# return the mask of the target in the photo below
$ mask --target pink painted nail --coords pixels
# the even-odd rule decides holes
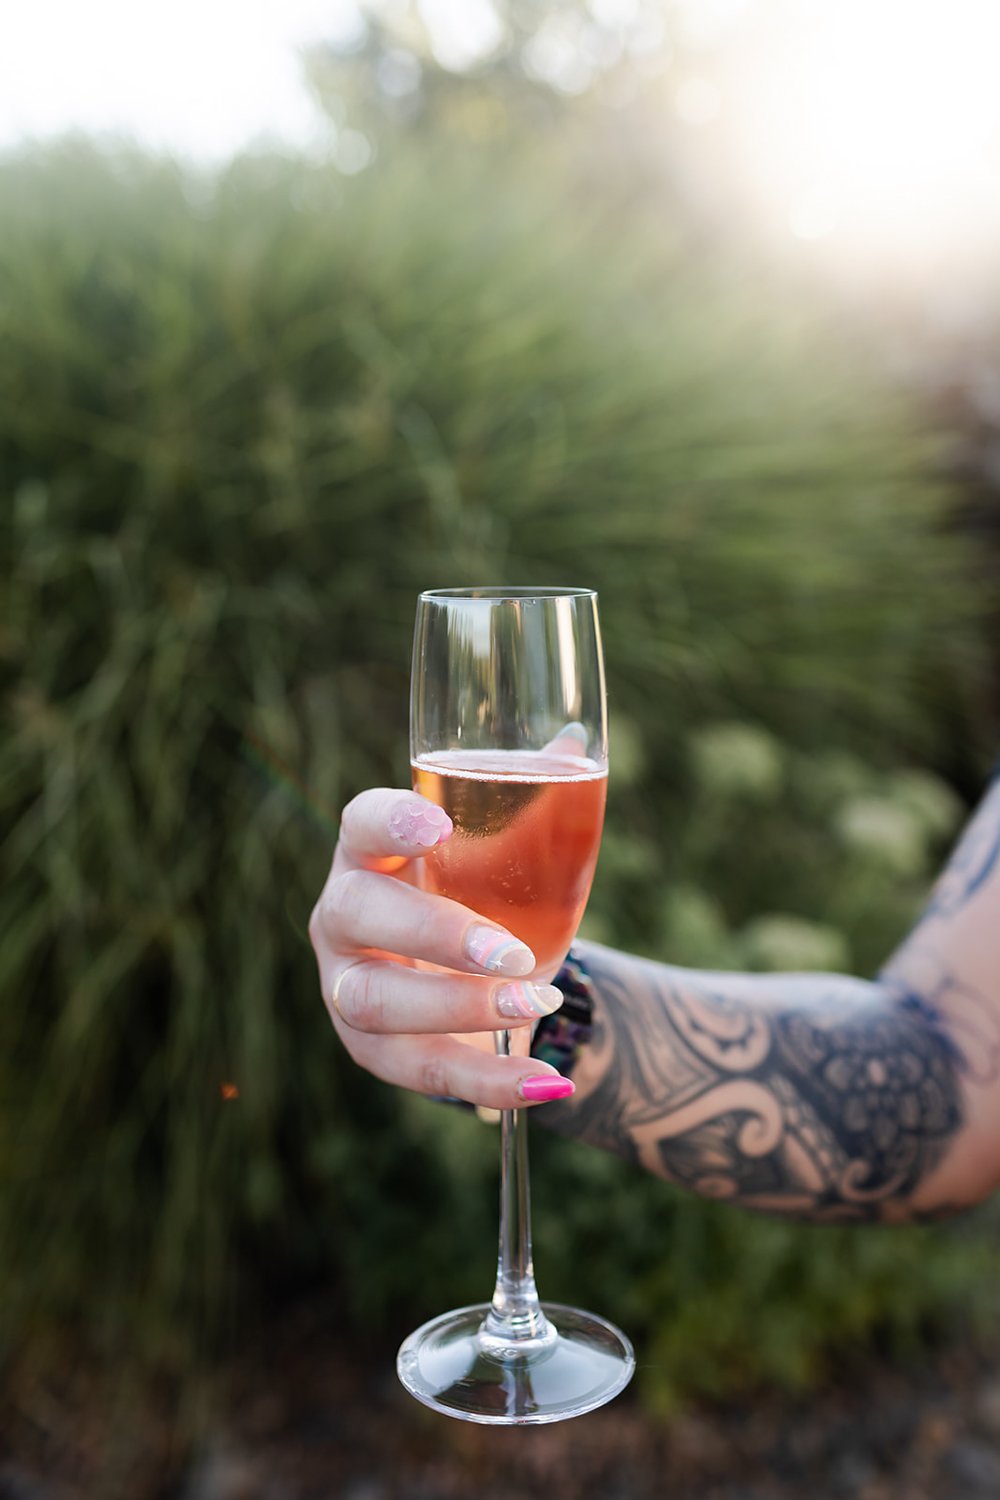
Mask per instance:
[[[449,837],[453,829],[452,818],[441,808],[432,804],[419,805],[405,803],[399,805],[390,817],[388,825],[390,835],[402,843],[417,847],[430,848],[442,842]]]
[[[526,1102],[548,1102],[568,1097],[575,1093],[576,1086],[570,1079],[556,1075],[547,1074],[529,1076],[521,1079],[517,1088],[518,1095]]]
[[[495,990],[495,1001],[498,1014],[508,1019],[523,1018],[535,1019],[551,1014],[563,1004],[564,996],[557,987],[550,985],[535,985],[523,981],[515,983],[506,983]]]
[[[489,972],[518,977],[531,973],[535,966],[535,958],[528,947],[502,929],[476,924],[467,931],[464,941],[464,953],[471,961]]]

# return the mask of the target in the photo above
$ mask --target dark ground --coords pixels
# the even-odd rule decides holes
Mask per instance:
[[[396,1384],[391,1349],[361,1350],[356,1357],[306,1314],[254,1348],[230,1373],[224,1397],[185,1393],[185,1416],[201,1420],[204,1435],[192,1450],[180,1451],[175,1437],[178,1409],[164,1396],[141,1396],[128,1380],[110,1388],[80,1366],[23,1382],[0,1406],[0,1500],[314,1500],[563,1500],[908,1500],[1000,1500],[1000,1345],[989,1354],[954,1348],[905,1369],[869,1359],[859,1374],[806,1399],[773,1396],[722,1407],[701,1406],[663,1420],[648,1415],[629,1394],[601,1411],[567,1423],[532,1429],[488,1429],[439,1417],[410,1400]]]

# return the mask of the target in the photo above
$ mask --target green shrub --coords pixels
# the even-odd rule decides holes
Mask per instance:
[[[492,1255],[495,1139],[481,1125],[376,1084],[345,1061],[322,1011],[304,925],[328,863],[340,805],[362,786],[406,777],[406,682],[414,593],[423,586],[495,580],[588,582],[600,588],[621,764],[590,922],[612,940],[742,963],[754,919],[767,912],[828,926],[856,964],[876,963],[910,918],[957,812],[945,787],[912,774],[975,742],[967,716],[981,662],[960,549],[942,530],[948,499],[926,475],[933,453],[854,336],[809,297],[683,237],[654,203],[606,215],[555,153],[473,157],[424,142],[419,159],[400,150],[355,180],[289,160],[245,160],[214,184],[167,164],[73,146],[0,163],[0,459],[3,681],[0,1086],[0,1274],[9,1342],[40,1318],[76,1318],[92,1338],[175,1359],[290,1286],[338,1287],[345,1314],[397,1332],[455,1298],[487,1293]],[[808,1375],[831,1341],[897,1322],[908,1330],[961,1295],[964,1239],[910,1256],[907,1240],[831,1237],[747,1222],[636,1179],[617,1162],[546,1140],[538,1148],[539,1246],[545,1285],[619,1316],[665,1364],[664,1391]],[[914,831],[886,862],[849,809],[867,795]],[[881,1301],[896,1254],[907,1263],[905,1311]]]

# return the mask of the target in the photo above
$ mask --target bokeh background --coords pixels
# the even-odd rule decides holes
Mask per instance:
[[[292,1500],[526,1496],[568,1480],[577,1495],[791,1497],[816,1488],[871,1499],[1000,1494],[997,1212],[921,1230],[802,1229],[691,1200],[596,1153],[533,1131],[536,1261],[543,1291],[602,1310],[634,1335],[641,1363],[633,1392],[608,1414],[544,1434],[484,1435],[410,1407],[391,1381],[394,1345],[419,1320],[489,1293],[494,1255],[497,1137],[488,1125],[373,1082],[346,1061],[325,1018],[305,929],[346,799],[368,784],[405,784],[409,646],[416,592],[469,581],[582,582],[600,590],[611,692],[612,774],[608,825],[586,933],[692,966],[874,971],[906,930],[987,775],[1000,737],[1000,101],[992,74],[1000,21],[990,3],[768,4],[761,0],[449,0],[270,7],[49,4],[0,20],[0,485],[2,737],[0,744],[0,1494],[20,1500]]]

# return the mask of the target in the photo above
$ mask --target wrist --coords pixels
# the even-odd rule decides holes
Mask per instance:
[[[571,950],[552,983],[563,993],[564,1000],[559,1010],[541,1020],[535,1029],[531,1047],[532,1056],[553,1066],[565,1077],[571,1077],[581,1054],[591,1041],[593,1022],[593,983],[587,966],[578,950]]]

